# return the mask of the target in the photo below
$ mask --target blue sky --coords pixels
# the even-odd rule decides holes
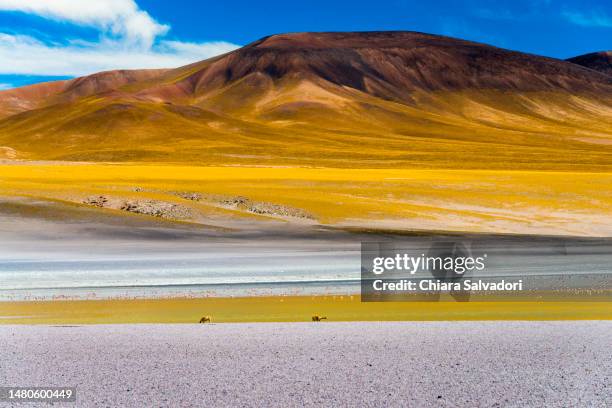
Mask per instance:
[[[42,81],[85,75],[107,69],[173,67],[214,56],[273,33],[304,31],[412,30],[446,35],[483,42],[502,47],[559,58],[564,58],[594,51],[612,49],[612,2],[608,0],[538,0],[490,1],[478,0],[456,1],[414,1],[410,0],[348,1],[343,0],[273,1],[260,2],[236,0],[230,3],[204,0],[0,0],[0,88],[9,88]]]

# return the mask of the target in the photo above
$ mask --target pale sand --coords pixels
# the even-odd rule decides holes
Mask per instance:
[[[534,406],[559,407],[578,406],[603,407],[611,401],[612,352],[609,346],[612,333],[612,321],[560,322],[471,322],[265,323],[255,324],[56,326],[0,326],[0,378],[3,385],[41,385],[76,386],[78,399],[77,406],[161,406],[165,407],[216,406],[414,406],[519,407]]]

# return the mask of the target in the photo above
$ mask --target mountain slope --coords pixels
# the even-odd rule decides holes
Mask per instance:
[[[75,79],[41,83],[8,90],[0,92],[0,117],[15,114],[49,105],[74,101],[93,95],[114,91],[127,84],[140,81],[158,76],[167,70],[128,70],[106,71]]]
[[[5,116],[0,122],[0,153],[26,159],[189,162],[203,164],[246,164],[351,167],[413,167],[607,170],[612,163],[612,77],[569,62],[520,53],[456,39],[411,32],[374,32],[366,33],[300,33],[269,36],[230,53],[177,69],[154,71],[117,71],[49,85],[45,91],[19,90],[0,92],[0,108]],[[14,102],[18,92],[22,99]]]
[[[612,76],[612,51],[603,51],[583,55],[567,59],[567,61],[592,69],[603,73]]]

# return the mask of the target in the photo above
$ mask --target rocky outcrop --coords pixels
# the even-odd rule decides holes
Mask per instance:
[[[146,200],[142,201],[136,200],[124,202],[120,209],[126,211],[134,213],[158,217],[176,219],[183,219],[188,218],[192,215],[189,209],[176,204],[154,200]]]
[[[272,216],[273,217],[283,217],[307,219],[314,219],[313,216],[304,210],[284,205],[266,202],[254,201],[244,196],[235,196],[231,197],[218,195],[209,195],[193,192],[178,192],[174,194],[187,200],[196,201],[204,201],[225,208],[243,211],[255,214]]]
[[[83,201],[84,204],[90,205],[101,208],[106,207],[109,200],[106,196],[101,195],[99,196],[93,196],[89,197],[84,200]]]
[[[113,199],[103,195],[91,196],[83,200],[83,203],[89,205],[101,208],[106,208],[125,211],[132,213],[171,219],[187,219],[193,216],[192,210],[186,207],[173,203],[150,199],[142,200],[131,200]]]

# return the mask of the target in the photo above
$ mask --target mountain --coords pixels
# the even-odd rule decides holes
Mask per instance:
[[[570,62],[506,50],[486,45],[452,38],[412,32],[363,32],[359,33],[298,33],[269,36],[230,53],[179,68],[155,71],[114,71],[76,79],[0,92],[0,155],[29,159],[94,161],[144,161],[218,164],[299,165],[341,167],[398,167],[587,169],[607,169],[612,163],[612,77]]]
[[[410,101],[409,93],[419,90],[428,91],[471,89],[491,89],[522,91],[554,90],[563,89],[570,91],[593,90],[604,84],[610,87],[610,81],[603,78],[594,77],[575,67],[558,61],[455,39],[418,33],[398,32],[375,32],[371,33],[307,33],[271,36],[258,41],[217,60],[194,66],[200,69],[186,80],[194,85],[193,92],[197,94],[234,83],[248,77],[260,75],[275,80],[287,78],[307,78],[326,81],[335,85],[353,88],[375,96],[400,101]]]
[[[592,69],[603,73],[608,75],[612,75],[612,51],[603,51],[583,55],[567,59],[567,61]]]
[[[135,82],[150,79],[158,76],[166,71],[162,69],[153,70],[120,70],[103,72],[75,79],[41,83],[8,90],[0,92],[0,116],[9,116],[13,114],[35,109],[50,105],[75,101],[93,95],[111,92],[125,85]]]

